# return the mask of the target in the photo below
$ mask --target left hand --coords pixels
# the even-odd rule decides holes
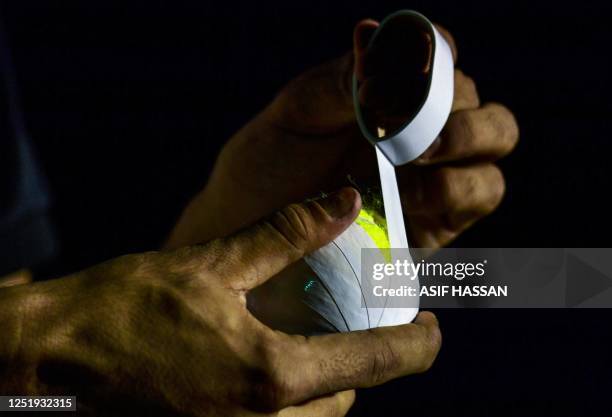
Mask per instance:
[[[308,71],[291,81],[263,111],[232,137],[222,150],[208,184],[188,205],[168,242],[168,247],[177,247],[224,236],[288,204],[340,186],[345,183],[347,174],[362,178],[377,176],[375,156],[372,146],[363,138],[356,123],[352,102],[351,83],[355,59],[363,53],[364,46],[378,24],[372,20],[364,20],[357,24],[354,35],[354,51],[342,57]],[[501,201],[505,188],[504,177],[494,161],[510,152],[518,141],[518,128],[512,113],[502,105],[494,103],[481,104],[473,80],[456,68],[454,100],[451,114],[439,140],[418,160],[398,170],[406,220],[413,247],[434,248],[446,245],[477,220],[492,212]],[[454,40],[445,29],[437,27],[452,47],[455,59],[457,55]]]
[[[346,188],[326,198],[288,206],[265,220],[228,237],[177,250],[126,255],[63,278],[0,289],[0,395],[60,395],[68,392],[78,396],[79,415],[153,415],[252,417],[337,417],[346,415],[354,400],[354,389],[376,386],[392,379],[426,371],[431,367],[441,346],[441,335],[437,320],[433,314],[421,311],[413,323],[354,332],[307,337],[280,332],[267,327],[247,310],[247,294],[301,258],[327,244],[348,228],[360,212],[361,200],[356,190]]]

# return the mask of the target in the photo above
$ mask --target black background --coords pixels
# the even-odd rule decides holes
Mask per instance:
[[[304,69],[340,54],[351,47],[352,26],[362,17],[380,18],[400,8],[415,8],[452,30],[459,47],[459,66],[476,80],[483,101],[500,101],[515,111],[521,130],[521,142],[515,153],[501,163],[507,178],[507,196],[499,210],[466,233],[455,245],[473,247],[610,247],[610,161],[612,146],[610,126],[610,5],[585,0],[566,8],[556,2],[438,1],[237,2],[232,0],[216,3],[196,0],[111,2],[94,0],[50,2],[21,0],[3,3],[4,18],[12,48],[28,126],[49,179],[54,199],[53,214],[62,243],[60,259],[40,271],[40,277],[58,276],[121,254],[157,248],[188,200],[204,184],[215,157],[225,140],[260,109],[284,83]],[[438,312],[444,337],[444,346],[434,368],[425,375],[407,378],[360,394],[353,415],[376,416],[440,415],[584,415],[594,411],[610,394],[610,310],[451,310]]]

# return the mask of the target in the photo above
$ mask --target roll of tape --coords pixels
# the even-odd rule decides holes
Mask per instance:
[[[362,134],[375,146],[379,172],[387,235],[387,243],[390,248],[409,249],[395,167],[409,162],[420,156],[437,138],[448,118],[452,106],[454,85],[454,64],[451,48],[435,27],[426,17],[415,11],[399,11],[383,20],[370,41],[371,46],[388,23],[397,18],[409,19],[428,33],[431,40],[431,56],[426,82],[427,86],[423,100],[412,116],[394,133],[381,139],[368,129],[363,116],[359,98],[359,84],[355,75],[353,79],[353,97],[356,115]],[[329,320],[340,330],[352,330],[402,324],[412,321],[418,312],[418,307],[402,308],[373,308],[368,306],[359,281],[362,277],[360,257],[362,248],[381,247],[364,229],[359,227],[359,221],[334,242],[305,259],[321,281],[321,288],[335,301],[326,303],[307,301],[310,307]],[[413,284],[418,291],[418,278]]]
[[[358,96],[358,84],[357,77],[353,76],[353,98],[357,121],[364,136],[381,151],[392,164],[396,166],[405,164],[417,158],[429,147],[438,136],[447,121],[452,106],[454,85],[454,66],[452,52],[450,47],[444,38],[430,21],[420,13],[408,10],[396,12],[383,20],[370,41],[370,45],[376,42],[376,38],[390,21],[399,17],[409,17],[428,31],[432,42],[432,69],[428,72],[427,89],[424,99],[412,118],[408,119],[400,129],[390,137],[379,138],[377,134],[369,130],[365,122]]]

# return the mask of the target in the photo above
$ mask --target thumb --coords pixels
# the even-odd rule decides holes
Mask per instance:
[[[360,22],[356,25],[354,32],[354,46],[353,51],[333,60],[316,67],[303,73],[288,83],[279,93],[263,114],[274,125],[288,132],[303,134],[318,134],[335,133],[355,122],[352,97],[352,80],[354,69],[355,56],[360,56],[367,43],[378,25],[376,21],[368,19]]]
[[[361,199],[359,194],[354,188],[345,188],[324,198],[299,204],[293,204],[276,213],[269,218],[230,237],[211,242],[206,249],[216,251],[224,260],[218,264],[216,271],[229,287],[238,290],[248,290],[258,286],[281,271],[289,265],[330,242],[343,232],[355,219],[361,207]]]

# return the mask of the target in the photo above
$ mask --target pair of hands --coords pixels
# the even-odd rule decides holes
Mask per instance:
[[[260,223],[229,237],[211,241],[207,244],[163,252],[124,256],[63,279],[0,290],[0,304],[5,311],[18,310],[20,320],[0,320],[0,330],[13,345],[5,345],[0,357],[14,365],[2,371],[0,393],[77,394],[80,409],[90,406],[97,412],[156,415],[167,413],[202,416],[244,416],[327,417],[344,415],[352,405],[355,388],[372,386],[403,375],[424,371],[432,364],[440,345],[440,335],[435,316],[422,312],[412,324],[350,333],[310,337],[288,335],[268,328],[255,319],[246,308],[246,293],[303,256],[330,242],[351,224],[360,210],[360,196],[354,189],[347,188],[324,199],[289,206]]]
[[[167,242],[167,248],[175,248],[227,235],[291,202],[305,199],[346,184],[347,175],[367,183],[377,177],[376,160],[372,147],[363,137],[357,126],[353,107],[352,80],[354,71],[363,69],[366,47],[379,23],[368,18],[355,26],[352,52],[309,71],[292,80],[263,111],[231,138],[222,151],[207,185],[189,204]],[[505,190],[504,177],[494,162],[512,151],[518,140],[518,127],[512,113],[500,103],[481,104],[474,81],[456,68],[454,98],[450,117],[438,140],[415,162],[398,170],[406,223],[413,246],[434,249],[448,244],[476,221],[492,212],[500,203]],[[431,353],[439,350],[439,331],[430,313],[421,313],[415,322],[417,328],[423,325],[429,335],[410,330],[411,325],[372,331],[360,334],[338,336],[338,367],[333,368],[340,379],[343,372],[358,372],[363,365],[376,375],[381,364],[384,370],[397,367],[394,358],[413,362],[414,369],[427,369]],[[352,401],[352,393],[342,392],[310,403],[315,404],[336,399],[336,412],[343,416]],[[390,335],[389,340],[374,336],[372,356],[368,356],[367,343],[362,347],[358,338],[354,342],[363,356],[341,341],[379,333]],[[437,26],[450,45],[456,62],[457,48],[449,31]],[[387,380],[371,374],[366,386]],[[425,345],[426,359],[416,354]],[[301,370],[293,369],[292,376],[300,378]],[[365,386],[360,383],[342,389]],[[311,411],[308,415],[328,415]]]
[[[353,333],[312,337],[292,336],[268,329],[248,313],[244,295],[297,259],[334,239],[353,221],[361,206],[358,194],[349,188],[326,199],[285,207],[263,223],[235,232],[294,201],[299,201],[344,184],[347,173],[364,179],[377,175],[373,148],[362,138],[354,119],[350,83],[354,65],[377,23],[367,19],[356,26],[353,52],[299,76],[280,92],[275,100],[225,145],[207,186],[190,202],[170,238],[165,252],[125,256],[63,279],[0,290],[0,332],[9,342],[0,346],[0,391],[6,393],[58,394],[75,393],[86,407],[124,412],[128,403],[150,415],[169,411],[187,415],[284,416],[342,416],[352,404],[355,388],[372,386],[400,376],[428,369],[440,347],[440,333],[434,315],[422,312],[412,324]],[[408,225],[414,245],[432,248],[447,244],[472,223],[493,210],[502,199],[504,179],[493,162],[513,149],[519,134],[512,114],[500,104],[480,104],[473,80],[456,70],[453,112],[440,138],[421,159],[399,171]],[[441,29],[455,50],[453,39]]]

